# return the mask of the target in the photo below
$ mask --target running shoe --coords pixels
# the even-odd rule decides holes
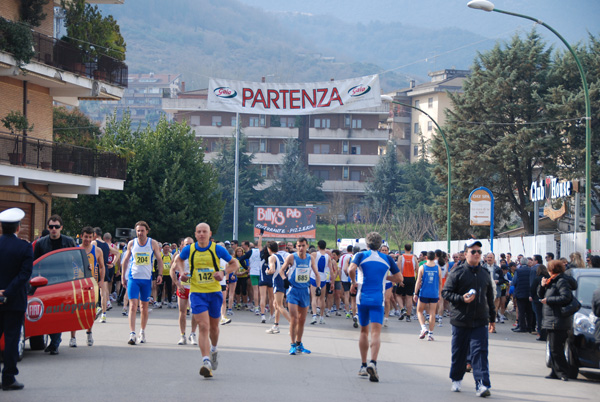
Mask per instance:
[[[176,309],[178,307],[176,302],[171,302],[170,304],[170,308],[172,309]]]
[[[187,343],[187,341],[185,335],[183,335],[185,334],[181,335],[180,340],[179,339],[178,345],[186,345]]]
[[[87,346],[93,346],[94,340],[91,332],[87,332]]]
[[[100,323],[106,323],[106,314],[102,314],[99,320]]]
[[[220,323],[221,325],[225,325],[231,323],[232,320],[230,318],[222,317]]]
[[[213,370],[216,370],[218,367],[218,351],[216,350],[212,351],[211,349],[210,355],[210,359],[211,365]]]
[[[322,308],[318,307],[316,309],[316,314],[319,315],[320,315],[321,309]]]
[[[326,309],[325,312],[325,317],[330,317],[329,311]]]
[[[427,337],[427,341],[433,341],[435,340],[432,334],[428,334]]]
[[[341,316],[342,314],[338,311],[336,311],[335,314],[335,316]]]
[[[107,311],[108,311],[112,309],[112,305],[110,301],[108,301],[107,304]]]
[[[383,325],[383,327],[388,327],[388,323],[389,319],[388,318],[384,318]]]
[[[128,342],[129,345],[135,345],[136,343],[136,336],[135,332],[131,332],[130,335]]]
[[[69,343],[69,347],[73,347],[73,348],[77,347],[76,337],[75,339],[75,337],[71,337]]]
[[[301,342],[300,344],[296,346],[296,349],[298,353],[311,354],[311,351],[307,349],[306,350]]]
[[[296,355],[297,348],[295,344],[291,344],[291,346],[289,352],[290,355]]]
[[[379,379],[376,366],[375,364],[371,362],[371,363],[368,364],[367,369],[366,369],[369,376],[369,380],[372,382],[379,382]]]
[[[352,318],[352,317],[351,313],[347,312],[349,313],[346,313],[346,319],[348,319]]]
[[[321,315],[319,322],[319,324],[326,324],[325,318],[322,316]]]
[[[162,309],[162,304],[159,302],[157,302],[153,304],[154,308]],[[165,304],[166,306],[166,301]]]
[[[315,324],[317,323],[317,317],[318,316],[314,315],[313,314],[312,319],[310,324],[314,325]]]
[[[406,322],[411,322],[411,318],[410,315],[407,315],[406,318]]]
[[[166,300],[161,303],[166,306],[167,304],[168,306],[168,302]]]
[[[505,323],[505,321],[506,317],[504,315],[500,315],[500,317],[499,322],[503,324]]]
[[[96,310],[96,317],[100,314],[102,313],[102,309],[101,307],[97,307]]]
[[[454,392],[460,392],[461,390],[461,380],[457,381],[452,381],[451,391]]]
[[[486,397],[491,395],[489,388],[480,383],[478,383],[476,389],[476,396],[481,397]]]
[[[234,314],[234,313],[232,309],[227,309],[226,315],[229,316],[235,315]]]
[[[255,309],[255,315],[260,315],[260,309],[261,308],[257,307]]]
[[[124,308],[122,314],[124,316],[128,316],[128,310]]]
[[[358,373],[358,376],[365,377],[366,377],[370,374],[367,373],[367,367],[365,366],[361,366]]]
[[[141,332],[138,338],[138,342],[141,344],[142,343],[146,343],[146,341],[145,332]]]
[[[264,314],[262,315],[261,316],[261,323],[266,323],[266,318]]]
[[[438,320],[438,327],[442,327],[443,325],[442,321],[442,317],[441,316]]]
[[[424,339],[428,334],[428,330],[424,329],[422,329],[419,336],[419,339]]]
[[[279,326],[275,325],[273,325],[270,329],[266,330],[266,333],[273,334],[279,334],[280,332]]]
[[[188,338],[189,343],[192,345],[196,345],[198,344],[197,339],[196,333],[191,333]]]
[[[358,323],[358,317],[356,314],[353,318],[353,326],[354,328],[358,328],[359,324]]]
[[[204,360],[199,372],[200,375],[206,378],[209,378],[213,376],[212,372],[212,368],[210,360],[206,359],[207,360]]]

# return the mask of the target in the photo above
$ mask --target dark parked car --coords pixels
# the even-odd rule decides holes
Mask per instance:
[[[600,369],[600,346],[595,341],[594,334],[596,317],[592,313],[592,298],[594,291],[600,287],[600,269],[595,268],[585,269],[571,269],[566,272],[577,280],[578,286],[573,295],[578,299],[582,306],[580,310],[573,316],[573,328],[569,333],[569,337],[565,345],[565,354],[569,367],[568,377],[572,378],[576,378],[580,368],[587,368]],[[550,358],[549,345],[547,342],[546,347],[546,365],[550,368]]]

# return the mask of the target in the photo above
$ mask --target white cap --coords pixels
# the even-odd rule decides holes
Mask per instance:
[[[0,222],[5,223],[17,223],[21,221],[25,215],[25,212],[19,208],[10,208],[0,213]]]

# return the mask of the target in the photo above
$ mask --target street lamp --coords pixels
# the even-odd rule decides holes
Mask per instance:
[[[416,110],[426,115],[436,126],[442,137],[445,146],[447,157],[448,180],[447,181],[447,244],[448,254],[452,253],[451,252],[451,167],[450,152],[446,137],[442,129],[438,124],[428,113],[421,109],[412,105],[399,102],[393,100],[393,98],[387,95],[381,95],[381,101],[396,104],[411,108]]]
[[[584,91],[586,111],[585,121],[586,133],[586,160],[585,164],[586,196],[586,206],[585,210],[586,216],[586,247],[588,255],[591,253],[591,177],[590,173],[591,165],[591,108],[587,82],[584,70],[578,57],[568,42],[555,30],[544,22],[532,17],[516,13],[501,10],[496,8],[492,2],[485,0],[473,0],[468,3],[468,7],[489,12],[493,11],[526,19],[533,21],[547,28],[559,38],[566,46],[574,58],[580,74]]]

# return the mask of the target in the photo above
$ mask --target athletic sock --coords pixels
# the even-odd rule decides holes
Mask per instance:
[[[211,346],[210,351],[212,352],[216,352],[217,350],[217,346]]]
[[[373,363],[375,365],[378,363],[374,360],[371,360],[370,363]]]
[[[427,331],[427,326],[425,325],[423,325],[421,326],[423,331]]]
[[[203,356],[203,361],[210,361],[210,358],[207,356]]]
[[[366,362],[362,362],[362,367],[367,367],[367,363]]]
[[[278,323],[274,323],[274,326],[278,326],[280,324]]]
[[[296,344],[296,346],[300,346],[301,342],[297,341]]]
[[[184,337],[185,337],[185,333],[181,333],[181,336]]]

